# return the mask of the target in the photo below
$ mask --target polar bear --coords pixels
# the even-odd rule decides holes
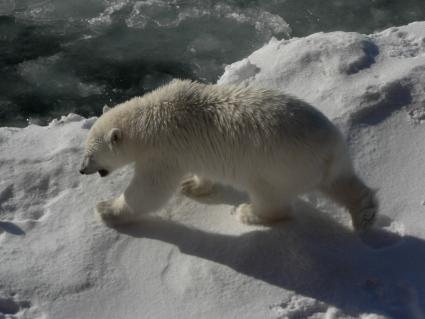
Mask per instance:
[[[336,127],[318,110],[301,100],[283,93],[271,90],[238,86],[210,85],[184,80],[175,80],[141,97],[136,97],[109,110],[104,109],[104,114],[97,120],[89,132],[80,173],[85,174],[99,173],[103,177],[120,167],[131,163],[135,165],[133,178],[126,190],[116,199],[100,202],[96,206],[96,210],[105,223],[126,223],[137,219],[144,214],[159,209],[180,185],[183,193],[192,196],[202,196],[210,193],[214,182],[225,183],[248,193],[251,202],[239,205],[234,212],[239,221],[248,224],[266,224],[291,216],[293,200],[302,194],[317,189],[346,208],[351,215],[353,227],[357,230],[366,229],[374,223],[378,206],[374,193],[355,173],[343,137]],[[190,178],[183,180],[190,173]]]

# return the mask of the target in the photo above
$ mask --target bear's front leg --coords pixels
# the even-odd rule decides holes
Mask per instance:
[[[122,195],[115,199],[98,203],[96,209],[98,214],[106,224],[123,224],[140,220],[145,215],[161,208],[171,196],[177,187],[182,175],[178,168],[167,163],[156,161],[150,161],[152,162],[136,165],[134,175],[129,185]]]
[[[101,220],[107,224],[122,224],[135,220],[136,216],[131,210],[127,204],[125,200],[124,193],[117,198],[99,202],[96,205],[96,214]]]

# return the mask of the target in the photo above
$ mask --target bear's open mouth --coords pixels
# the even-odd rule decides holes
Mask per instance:
[[[99,175],[102,177],[104,177],[108,175],[110,173],[106,170],[103,169],[99,170],[98,171]]]

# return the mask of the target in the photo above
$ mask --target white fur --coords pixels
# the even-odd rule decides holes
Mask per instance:
[[[142,97],[136,97],[105,112],[96,122],[90,132],[86,146],[86,153],[82,171],[89,174],[101,169],[112,171],[121,166],[135,162],[135,172],[132,182],[118,199],[98,204],[97,210],[104,220],[125,221],[132,220],[143,214],[160,208],[178,187],[183,177],[190,173],[195,175],[192,179],[186,180],[182,186],[184,193],[194,196],[205,195],[212,190],[212,181],[219,181],[248,192],[251,204],[243,204],[236,209],[237,218],[246,223],[265,223],[283,218],[291,214],[293,200],[299,195],[317,188],[350,210],[355,229],[364,229],[373,224],[377,208],[374,193],[355,175],[344,140],[338,130],[322,113],[303,101],[276,91],[235,86],[207,85],[189,81],[176,80]],[[111,133],[115,138],[111,142]]]

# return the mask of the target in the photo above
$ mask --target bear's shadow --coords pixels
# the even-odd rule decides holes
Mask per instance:
[[[300,200],[296,205],[296,217],[291,220],[279,223],[264,229],[256,229],[237,236],[211,233],[168,220],[150,218],[136,224],[117,227],[117,231],[134,237],[157,239],[177,246],[182,253],[213,261],[229,267],[238,272],[262,281],[327,303],[341,309],[346,315],[357,316],[366,313],[375,313],[387,315],[396,318],[417,318],[417,311],[423,312],[425,302],[414,296],[424,296],[425,278],[425,241],[411,236],[403,236],[377,229],[362,237],[333,220],[307,203]],[[226,203],[237,204],[245,199],[246,195],[222,186],[213,196],[201,198],[204,203]],[[381,224],[388,222],[388,218],[380,220]],[[219,193],[226,194],[223,198]]]

